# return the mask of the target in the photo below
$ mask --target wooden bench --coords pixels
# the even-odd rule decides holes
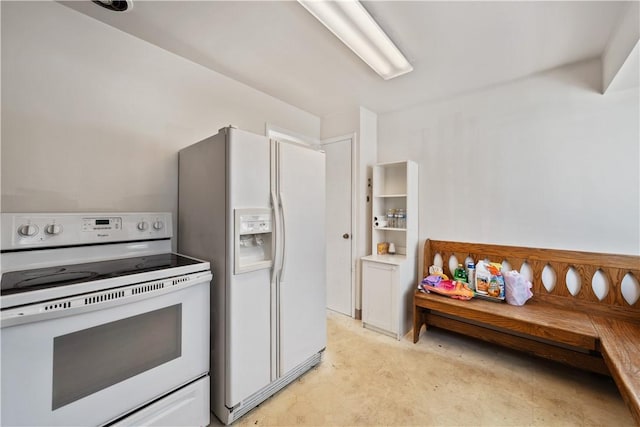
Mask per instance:
[[[640,256],[633,256],[455,242],[427,240],[425,243],[423,269],[425,277],[436,256],[440,258],[445,275],[454,276],[448,266],[452,255],[461,264],[469,257],[475,261],[486,259],[496,262],[506,261],[514,270],[530,270],[534,296],[522,307],[478,299],[462,301],[431,293],[416,292],[414,296],[414,322],[413,333],[414,343],[418,341],[422,325],[438,327],[583,369],[612,376],[637,423],[640,425],[640,297],[631,304],[625,299],[622,287],[623,280],[627,285],[626,297],[637,295],[638,279],[640,275]],[[571,292],[567,286],[567,274],[570,270],[579,277],[580,287]],[[547,290],[542,278],[546,267],[546,273],[555,273],[555,286]],[[597,271],[607,286],[597,288],[599,297],[591,284]]]

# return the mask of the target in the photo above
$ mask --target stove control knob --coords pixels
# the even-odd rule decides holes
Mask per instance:
[[[164,226],[163,222],[161,221],[157,221],[153,223],[153,228],[156,230],[161,230]]]
[[[61,233],[62,231],[62,226],[58,224],[50,224],[45,227],[45,233],[49,235],[56,235]]]
[[[148,223],[146,221],[142,221],[137,224],[137,226],[138,230],[143,231],[144,231],[148,229]]]
[[[21,236],[25,237],[29,237],[33,236],[38,232],[38,228],[36,225],[28,224],[26,225],[21,225],[18,229],[18,234]]]

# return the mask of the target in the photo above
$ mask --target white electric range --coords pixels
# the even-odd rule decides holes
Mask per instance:
[[[1,425],[209,425],[209,303],[211,274],[209,263],[171,252],[172,222],[171,213],[3,213],[1,217],[0,266],[1,271],[0,310]]]

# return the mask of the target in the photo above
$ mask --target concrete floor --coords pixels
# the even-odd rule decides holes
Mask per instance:
[[[274,426],[297,425],[321,426],[356,425],[360,426],[379,425],[475,425],[521,425],[633,426],[633,420],[611,378],[585,372],[443,331],[422,331],[420,342],[413,345],[409,334],[399,341],[362,328],[361,322],[333,313],[328,313],[328,345],[320,365],[234,423],[243,426]],[[214,416],[213,425],[219,425]]]

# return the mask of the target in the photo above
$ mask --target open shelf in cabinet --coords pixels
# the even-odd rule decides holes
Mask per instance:
[[[384,227],[374,227],[374,230],[381,231],[396,231],[405,232],[406,230],[406,228],[402,228]]]
[[[380,164],[375,166],[373,173],[373,181],[378,184],[374,186],[373,193],[373,197],[405,197],[407,193],[407,162],[397,162]]]

